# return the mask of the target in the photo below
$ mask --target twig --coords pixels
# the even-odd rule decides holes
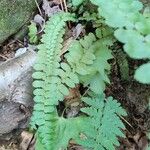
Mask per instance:
[[[120,118],[127,123],[130,127],[134,129],[132,125],[123,117],[119,115]]]
[[[8,58],[7,57],[0,54],[0,57],[6,60],[8,60]]]
[[[62,0],[60,0],[61,10],[63,10],[64,12],[63,4]]]
[[[87,94],[90,89],[90,87],[88,87],[86,91],[85,91],[81,97],[83,97]]]
[[[38,0],[35,0],[35,2],[41,16],[42,16],[42,12],[37,1]]]
[[[66,12],[68,12],[66,1],[67,0],[63,0],[65,11]]]
[[[68,11],[66,0],[63,0],[65,11],[65,12],[69,12]],[[69,21],[68,23],[68,27],[71,28],[71,25]]]

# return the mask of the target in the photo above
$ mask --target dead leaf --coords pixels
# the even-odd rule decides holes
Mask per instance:
[[[56,6],[51,7],[50,4],[50,2],[46,0],[43,0],[43,6],[42,7],[45,12],[45,14],[49,17],[50,17],[58,12],[60,12],[61,11],[58,5]]]
[[[62,3],[60,2],[63,0],[53,0],[54,3],[58,5]]]
[[[81,25],[83,24],[77,24],[77,25],[73,30],[73,36],[76,40],[78,38],[80,34],[86,32],[84,30],[84,26]]]
[[[67,118],[71,118],[77,116],[78,112],[79,114],[80,108],[80,97],[79,86],[76,86],[76,87],[69,90],[70,91],[68,96],[65,97],[65,101],[66,111]]]
[[[143,134],[138,132],[137,134],[133,136],[133,138],[135,142],[140,150],[146,150],[148,145],[148,137],[147,139],[146,135]]]
[[[61,51],[60,56],[61,56],[67,52],[71,44],[74,40],[73,37],[71,37],[65,41],[63,45],[63,47]]]
[[[79,106],[80,101],[80,97],[79,86],[76,86],[76,87],[69,90],[69,95],[65,97],[65,102],[66,106],[74,106],[75,103],[78,103]]]
[[[33,134],[26,131],[23,131],[21,134],[21,138],[22,140],[20,144],[20,149],[23,150],[28,150],[30,144],[33,138]]]
[[[35,23],[40,25],[42,28],[45,23],[45,20],[44,19],[41,15],[37,14],[36,16],[35,14],[34,21]]]

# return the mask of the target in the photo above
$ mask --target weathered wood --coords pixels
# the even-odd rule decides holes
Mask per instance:
[[[29,120],[31,116],[31,113],[33,105],[33,101],[32,90],[33,90],[32,85],[32,76],[31,78],[32,72],[32,67],[30,70],[25,73],[24,73],[17,79],[14,82],[10,87],[10,90],[11,92],[8,100],[4,99],[4,100],[0,102],[0,139],[10,138],[13,135],[11,134],[15,129],[15,133],[16,132],[22,131],[19,129],[22,129],[27,128],[29,124]]]
[[[7,97],[9,97],[10,93],[10,85],[12,85],[14,81],[24,73],[30,68],[31,68],[35,61],[36,57],[36,53],[32,50],[28,50],[28,51],[18,57],[11,59],[5,62],[0,64],[0,102],[2,98],[3,99]]]
[[[0,91],[0,139],[1,139],[11,138],[13,132],[15,129],[15,133],[17,133],[22,130],[19,129],[27,128],[29,124],[29,120],[30,118],[33,105],[33,100],[32,75],[33,70],[32,66],[35,62],[36,54],[34,51],[28,51],[16,58],[14,58],[5,62],[0,65],[1,70],[0,75],[0,84],[1,82]]]
[[[6,135],[6,134],[11,132],[16,129],[18,130],[19,128],[23,128],[27,127],[27,119],[29,116],[29,114],[27,110],[26,112],[26,108],[22,105],[18,103],[9,102],[7,101],[2,101],[4,102],[0,102],[0,136],[2,136]]]

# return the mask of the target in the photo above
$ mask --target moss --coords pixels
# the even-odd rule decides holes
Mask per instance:
[[[23,26],[28,20],[33,12],[36,8],[35,0],[0,0],[0,43],[1,43],[5,40],[11,35],[17,32],[19,28]]]

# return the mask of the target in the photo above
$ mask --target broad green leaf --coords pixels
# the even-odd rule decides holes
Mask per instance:
[[[127,43],[133,41],[138,41],[136,42],[140,41],[143,41],[144,39],[144,38],[140,33],[135,30],[130,29],[132,30],[127,29],[129,30],[121,29],[117,29],[119,30],[116,30],[114,34],[115,34],[116,38],[121,42],[123,43]]]
[[[141,66],[136,70],[135,74],[134,78],[135,76],[135,79],[142,83],[146,84],[150,84],[150,63],[146,63],[148,64],[145,64]]]
[[[72,0],[73,7],[74,6],[78,6],[82,4],[84,0]]]

